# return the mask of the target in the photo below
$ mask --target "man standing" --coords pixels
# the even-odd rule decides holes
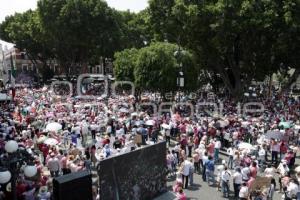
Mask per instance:
[[[214,146],[214,159],[217,164],[219,160],[219,152],[221,147],[221,143],[219,139],[215,139]]]
[[[222,187],[223,197],[228,198],[229,194],[229,182],[231,174],[231,173],[228,169],[226,165],[224,169],[221,173],[221,177],[222,185],[221,183]]]
[[[54,153],[51,153],[50,155],[50,159],[48,161],[47,166],[50,172],[52,178],[53,177],[57,177],[59,173],[60,167],[60,162],[57,157],[56,158]]]
[[[214,173],[215,168],[214,163],[212,156],[209,156],[207,161],[205,163],[206,175],[206,179],[208,183],[209,186],[210,184],[210,186],[214,185],[215,182]],[[210,179],[212,183],[211,185],[210,183]]]
[[[236,168],[236,172],[233,175],[233,182],[234,194],[237,199],[239,196],[239,192],[242,182],[243,182],[242,179],[241,169],[240,168]]]
[[[278,160],[278,155],[280,151],[280,145],[273,139],[272,138],[271,144],[272,160],[272,164],[277,164]]]
[[[188,178],[190,174],[190,170],[192,167],[192,163],[187,159],[186,158],[182,164],[182,179],[183,187],[186,188],[188,187]]]

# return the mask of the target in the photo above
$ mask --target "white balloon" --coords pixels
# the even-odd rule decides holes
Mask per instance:
[[[11,177],[11,173],[8,171],[3,171],[5,172],[0,172],[0,184],[4,184],[10,181]]]
[[[35,176],[37,172],[37,168],[34,166],[28,166],[30,165],[27,166],[24,168],[24,172],[25,176],[30,178],[31,177]]]
[[[8,141],[5,145],[5,149],[8,153],[12,153],[16,151],[17,151],[18,147],[18,143],[16,141],[12,140]]]

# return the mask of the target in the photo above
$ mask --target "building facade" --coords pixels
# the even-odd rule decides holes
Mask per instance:
[[[0,44],[0,76],[4,84],[10,83],[10,77],[13,65],[16,71],[15,84],[30,84],[42,80],[44,63],[38,61],[34,62],[30,60],[26,53],[18,49],[13,47],[8,49],[9,48],[4,48]],[[100,58],[99,65],[93,66],[79,67],[74,67],[69,69],[69,75],[71,74],[75,76],[85,73],[100,74],[109,75],[113,75],[113,65],[111,59],[104,59]],[[58,62],[55,60],[48,60],[47,63],[48,69],[52,71],[55,77],[66,77],[66,70],[59,66]]]

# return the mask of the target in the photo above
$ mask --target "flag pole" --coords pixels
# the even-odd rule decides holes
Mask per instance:
[[[16,94],[15,87],[15,75],[16,75],[15,71],[15,67],[13,59],[12,52],[10,54],[11,67],[10,80],[12,95],[12,100],[13,102]],[[14,52],[15,54],[15,49],[13,50]]]

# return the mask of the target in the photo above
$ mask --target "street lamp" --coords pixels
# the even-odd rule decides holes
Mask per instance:
[[[184,80],[185,82],[184,78],[184,74],[181,70],[178,74],[177,79],[177,86],[181,88],[185,87],[184,86]]]
[[[5,151],[8,153],[2,157],[1,156],[0,163],[0,184],[5,184],[9,182],[10,181],[11,186],[12,190],[13,200],[17,200],[16,181],[22,167],[23,171],[23,172],[26,177],[30,178],[34,177],[37,173],[37,169],[34,165],[33,160],[34,162],[34,159],[31,154],[28,153],[26,149],[22,148],[19,148],[18,144],[15,140],[11,140],[6,142],[5,147]]]

